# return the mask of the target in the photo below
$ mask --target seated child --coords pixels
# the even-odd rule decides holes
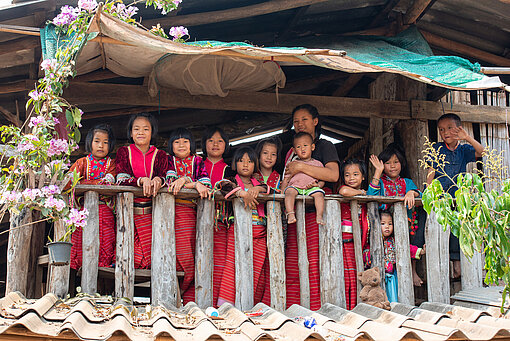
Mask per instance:
[[[324,182],[320,181],[304,173],[298,173],[291,177],[285,175],[282,185],[285,195],[285,207],[289,225],[296,222],[296,218],[294,210],[295,199],[298,194],[305,195],[311,195],[314,199],[316,211],[316,220],[318,225],[324,225],[323,215],[324,209],[324,199],[325,191],[320,187],[324,186]],[[304,132],[300,132],[294,135],[293,142],[293,149],[298,158],[296,161],[319,167],[323,167],[321,162],[312,158],[312,152],[315,148],[312,136]]]

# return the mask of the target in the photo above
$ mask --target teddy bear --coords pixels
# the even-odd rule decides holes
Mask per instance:
[[[380,285],[380,272],[378,267],[374,267],[363,272],[358,272],[358,279],[363,287],[360,292],[360,297],[362,302],[383,309],[390,310],[390,303],[388,300],[386,293]]]

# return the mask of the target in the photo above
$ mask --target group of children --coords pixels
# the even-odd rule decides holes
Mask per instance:
[[[332,192],[326,183],[305,172],[295,172],[287,163],[291,161],[317,167],[329,167],[330,162],[322,163],[311,156],[320,141],[303,129],[296,129],[291,149],[286,159],[287,166],[282,178],[275,168],[281,149],[281,141],[274,137],[259,142],[255,151],[249,147],[240,147],[234,153],[231,167],[222,159],[229,147],[229,139],[220,128],[207,129],[202,139],[203,157],[197,155],[194,137],[188,129],[178,128],[171,133],[168,145],[168,153],[155,147],[154,140],[157,135],[157,124],[151,115],[143,113],[132,116],[127,126],[127,135],[130,145],[118,148],[115,161],[108,156],[113,149],[115,141],[109,125],[99,125],[89,131],[84,145],[89,155],[78,160],[72,167],[82,178],[81,183],[131,185],[143,188],[143,196],[134,199],[135,240],[134,249],[135,268],[151,268],[152,218],[152,199],[165,184],[170,192],[177,195],[181,188],[195,188],[202,198],[210,198],[215,189],[229,188],[226,197],[237,196],[252,212],[254,301],[270,304],[269,273],[266,240],[266,221],[263,203],[258,201],[258,194],[276,191],[284,193],[286,217],[289,227],[296,223],[295,202],[297,194],[313,196],[316,212],[313,223],[324,226],[324,194]],[[366,192],[362,186],[367,176],[367,168],[363,160],[349,159],[341,162],[337,170],[340,180],[338,193],[344,196],[371,195],[402,197],[407,208],[411,238],[410,257],[418,260],[425,252],[423,227],[419,225],[414,203],[421,193],[411,179],[400,177],[405,165],[405,157],[396,145],[391,145],[378,156],[372,155],[370,161],[375,170]],[[232,206],[227,202],[215,202],[213,290],[213,304],[235,303],[235,241]],[[184,304],[194,300],[194,263],[196,232],[196,201],[177,198],[175,206],[175,223],[177,270],[185,272],[180,284]],[[460,128],[460,121],[447,115],[439,120],[440,133],[448,156],[455,166],[460,159],[464,165],[481,154],[480,146]],[[352,310],[357,302],[356,273],[351,208],[349,203],[341,203],[342,216],[338,226],[342,232],[347,308]],[[397,288],[392,216],[390,204],[381,207],[381,228],[384,241],[384,253],[387,293],[391,301],[397,301]],[[99,207],[100,229],[100,245],[99,266],[111,266],[115,261],[115,226],[111,198],[101,198]],[[369,226],[366,207],[361,205],[358,218],[361,230],[364,265],[370,268]],[[81,230],[77,230],[72,237],[73,242],[71,268],[78,269],[81,265]],[[413,280],[416,286],[421,283],[413,262]],[[467,140],[474,148],[457,146],[461,138]],[[290,269],[287,273],[287,282],[292,282],[293,273]],[[315,272],[311,270],[310,277],[319,276]],[[327,154],[321,146],[322,156]],[[462,167],[453,170],[458,173]]]

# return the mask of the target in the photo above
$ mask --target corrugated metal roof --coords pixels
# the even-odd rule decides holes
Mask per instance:
[[[14,335],[24,336],[77,338],[91,340],[104,340],[113,336],[135,340],[152,340],[165,337],[177,340],[204,340],[211,339],[234,340],[355,340],[359,339],[380,340],[445,340],[458,339],[485,340],[510,338],[510,319],[493,317],[487,312],[464,307],[427,302],[418,307],[393,303],[391,312],[360,303],[352,312],[330,304],[324,305],[320,311],[313,312],[296,304],[283,312],[278,312],[263,304],[256,305],[252,310],[262,312],[261,316],[250,316],[228,304],[224,304],[218,310],[221,317],[213,319],[207,316],[202,309],[191,303],[180,309],[168,309],[161,307],[135,307],[121,300],[114,301],[107,297],[81,297],[62,301],[50,293],[37,300],[26,299],[18,293],[11,293],[0,300],[0,338]],[[313,317],[319,327],[315,329],[307,329],[301,322],[304,317]]]

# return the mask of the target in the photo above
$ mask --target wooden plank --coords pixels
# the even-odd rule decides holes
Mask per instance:
[[[68,294],[69,288],[70,264],[60,266],[50,266],[49,269],[48,288],[48,292],[52,293],[61,298],[64,298]],[[65,224],[62,220],[54,221],[54,240],[58,240],[65,234],[66,230]]]
[[[32,226],[30,249],[30,256],[28,264],[28,273],[27,278],[28,280],[26,297],[31,298],[40,298],[42,293],[42,286],[43,268],[38,266],[38,259],[42,254],[44,245],[46,240],[45,233],[46,221],[36,223]],[[34,212],[32,217],[33,221],[40,220],[40,213]]]
[[[300,282],[300,305],[308,309],[310,308],[310,293],[309,270],[309,265],[307,248],[306,231],[305,206],[305,202],[301,200],[296,200],[295,205],[296,217],[297,221],[296,226],[298,253],[299,280]]]
[[[97,282],[98,274],[99,254],[100,249],[99,240],[99,223],[99,196],[97,192],[86,192],[84,206],[88,211],[89,213],[86,226],[83,230],[82,235],[82,273],[81,284],[83,293],[94,294],[97,292]]]
[[[428,269],[432,269],[435,271],[427,271],[427,280],[428,300],[431,302],[436,302],[450,304],[449,267],[449,227],[445,232],[442,227],[437,221],[436,214],[432,211],[427,220],[425,230],[425,239],[427,247],[426,260]]]
[[[330,303],[345,309],[346,307],[343,254],[342,231],[338,227],[338,223],[341,222],[341,210],[340,203],[334,200],[326,200],[325,205],[325,226],[319,226],[319,254],[320,266],[321,304]]]
[[[254,292],[253,269],[253,241],[252,218],[252,210],[244,207],[244,202],[240,199],[235,199],[233,202],[235,219],[234,223],[235,243],[235,262],[236,296],[235,305],[238,309],[243,310],[251,309],[254,304]]]
[[[370,248],[372,260],[372,267],[378,267],[380,271],[381,285],[382,288],[385,289],[385,284],[384,280],[385,276],[384,257],[383,243],[383,239],[382,232],[380,227],[379,204],[378,202],[369,202],[367,205],[368,213],[368,217],[371,228],[370,239]]]
[[[175,223],[175,201],[174,196],[168,193],[160,193],[153,200],[153,222],[151,254],[151,304],[154,306],[174,307],[178,305],[177,299],[179,287],[176,272],[177,263],[176,258]]]
[[[341,97],[347,96],[350,92],[360,81],[363,77],[363,74],[355,73],[357,74],[352,74],[346,79],[344,83],[333,92],[332,96]]]
[[[117,194],[117,238],[116,257],[115,280],[115,296],[119,298],[124,297],[128,298],[132,300],[134,295],[134,223],[133,206],[134,198],[133,193],[126,192]]]
[[[11,53],[15,53],[19,51],[26,50],[30,50],[40,46],[40,37],[35,37],[30,36],[28,37],[24,37],[6,42],[2,44],[2,48],[0,51],[0,56],[6,54]]]
[[[425,11],[428,7],[432,0],[414,0],[413,4],[411,6],[406,12],[403,17],[402,21],[404,25],[408,25],[413,24],[417,21],[419,17],[423,15]]]
[[[18,81],[16,82],[8,83],[0,85],[0,94],[6,94],[20,92],[24,92],[34,88],[28,87],[26,82],[24,81]]]
[[[286,310],[286,289],[285,256],[282,222],[282,218],[281,203],[274,201],[267,201],[267,241],[270,275],[271,307],[278,311],[282,311]]]
[[[0,69],[12,67],[22,65],[31,64],[35,62],[35,54],[34,50],[23,50],[21,51],[13,52],[4,54],[0,56]]]
[[[253,5],[227,9],[223,10],[196,13],[185,15],[180,15],[144,21],[144,23],[148,28],[152,25],[161,24],[162,26],[169,25],[175,26],[184,25],[188,27],[213,23],[228,21],[278,12],[300,7],[310,5],[327,1],[328,0],[272,0],[274,1],[265,2]]]
[[[10,215],[10,230],[8,240],[7,256],[6,293],[18,291],[25,295],[27,294],[27,279],[28,269],[27,265],[29,260],[30,252],[30,248],[26,246],[31,244],[32,225],[25,225],[32,223],[32,210],[24,209],[17,215]]]
[[[465,290],[482,287],[483,275],[482,273],[483,269],[482,257],[482,253],[478,252],[474,252],[473,257],[469,260],[462,251],[462,249],[460,253],[461,269],[461,280],[462,290]]]
[[[0,107],[0,114],[4,117],[15,126],[17,127],[21,127],[22,125],[22,121],[17,117],[19,116],[15,115],[6,109],[1,106]]]
[[[394,207],[393,221],[395,241],[396,266],[398,281],[398,302],[410,305],[415,305],[413,284],[412,277],[412,272],[410,254],[409,230],[408,226],[407,211],[403,202],[394,204],[393,209]]]
[[[358,201],[354,200],[350,202],[351,216],[353,233],[355,256],[357,273],[364,271],[363,254],[362,243],[361,245],[362,238],[361,229],[359,219],[360,211],[360,207]],[[360,303],[359,292],[361,291],[362,285],[357,278],[357,290],[358,294],[357,299]]]
[[[201,198],[198,202],[197,213],[195,261],[195,302],[200,308],[204,309],[214,304],[213,299],[213,284],[214,252],[213,254],[214,227],[215,201]]]

